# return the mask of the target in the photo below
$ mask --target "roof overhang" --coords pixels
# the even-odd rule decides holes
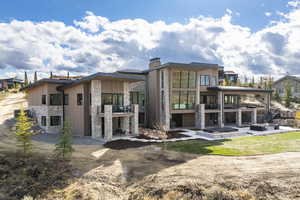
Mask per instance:
[[[207,90],[212,91],[216,91],[233,92],[245,92],[252,93],[250,92],[257,93],[271,93],[274,91],[272,90],[265,89],[259,88],[253,88],[245,87],[229,86],[217,86],[213,87],[207,87]]]
[[[23,87],[19,90],[22,90],[20,91],[29,90],[35,87],[42,85],[46,83],[51,84],[62,84],[62,85],[71,83],[73,81],[71,80],[66,80],[50,79],[42,79],[34,83],[27,86]]]

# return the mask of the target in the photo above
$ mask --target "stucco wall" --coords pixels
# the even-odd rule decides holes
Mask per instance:
[[[85,99],[83,98],[83,102],[82,105],[77,105],[77,94],[81,93],[84,97],[84,89],[83,84],[82,84],[69,88],[67,88],[64,92],[64,93],[69,95],[69,104],[65,106],[65,120],[66,120],[70,123],[72,134],[78,136],[83,136],[84,134],[84,103]]]

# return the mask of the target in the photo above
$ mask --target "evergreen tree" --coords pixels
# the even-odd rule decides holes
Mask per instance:
[[[19,115],[17,119],[16,128],[16,132],[17,146],[21,149],[24,156],[30,155],[29,154],[32,148],[31,138],[32,134],[32,132],[30,131],[32,127],[32,123],[28,118],[22,107],[19,114]]]
[[[27,72],[25,70],[24,77],[24,82],[25,86],[28,86],[29,82],[28,81]]]
[[[228,78],[226,76],[224,79],[223,86],[230,86],[230,82]]]
[[[281,98],[279,93],[277,89],[274,94],[274,98],[277,102],[281,102]]]
[[[52,70],[50,73],[50,79],[54,78],[53,77]]]
[[[285,89],[285,105],[286,107],[290,107],[292,99],[292,93],[290,85],[287,85]]]
[[[67,74],[67,78],[69,79],[70,78],[69,71]]]
[[[34,82],[37,82],[38,78],[37,77],[37,72],[35,70],[34,77]]]
[[[59,141],[55,146],[56,146],[55,150],[54,150],[56,155],[58,158],[62,158],[64,160],[71,155],[74,150],[72,146],[72,140],[71,129],[69,124],[66,120],[63,125],[62,132],[60,136]]]

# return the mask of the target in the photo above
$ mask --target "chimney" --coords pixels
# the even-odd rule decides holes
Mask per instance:
[[[152,68],[157,67],[161,65],[160,58],[152,58],[151,60],[150,58],[149,67],[150,68]]]

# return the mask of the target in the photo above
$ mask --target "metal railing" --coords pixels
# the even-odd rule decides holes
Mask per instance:
[[[216,104],[205,104],[205,109],[208,110],[216,110],[220,109],[220,105]]]
[[[112,112],[122,112],[127,113],[128,112],[132,112],[132,106],[130,105],[126,106],[118,105],[112,105]]]

